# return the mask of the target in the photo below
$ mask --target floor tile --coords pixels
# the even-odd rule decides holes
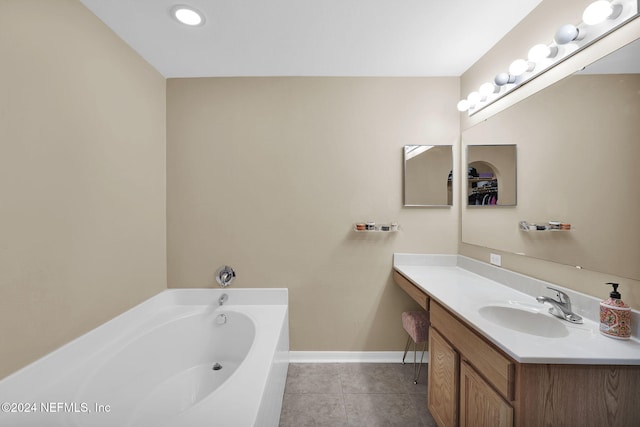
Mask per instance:
[[[418,384],[414,384],[415,376],[414,370],[413,363],[408,363],[404,365],[398,365],[401,366],[400,372],[401,371],[400,377],[404,385],[404,389],[406,393],[415,394],[426,394],[427,392],[428,368],[427,364],[423,364],[420,372],[418,380]]]
[[[345,364],[290,364],[287,379],[280,423],[280,427],[433,427],[437,426],[427,408],[427,364],[423,365],[418,384],[413,384],[414,370],[412,362],[404,365],[399,363],[383,364],[343,363]]]
[[[341,373],[342,389],[344,394],[351,393],[405,393],[405,384],[402,377],[401,364],[344,364]]]
[[[410,394],[410,398],[414,400],[413,401],[414,407],[418,417],[421,422],[423,427],[438,427],[434,419],[428,410],[427,403],[427,399],[426,395]]]
[[[340,377],[340,368],[338,364],[290,364],[286,384],[286,393],[313,393],[338,394],[342,393],[342,387]]]
[[[412,399],[406,394],[388,394],[371,393],[367,394],[345,394],[345,405],[349,426],[356,427],[376,427],[374,426],[387,427],[395,426],[402,427],[408,427],[412,426],[421,427],[422,423],[418,416]]]
[[[346,427],[348,426],[343,396],[340,394],[285,394],[279,427]]]

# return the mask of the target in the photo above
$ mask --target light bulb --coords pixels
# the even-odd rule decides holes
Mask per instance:
[[[457,107],[458,111],[463,112],[468,110],[470,106],[469,101],[465,99],[462,100],[461,100],[457,103]]]
[[[172,8],[171,13],[173,17],[181,23],[190,26],[198,26],[204,24],[204,15],[198,11],[188,6],[179,5]]]
[[[487,96],[491,94],[496,93],[500,90],[496,87],[494,83],[487,82],[485,83],[484,83],[480,86],[479,91],[481,95]]]
[[[583,14],[583,22],[587,25],[596,25],[608,19],[614,19],[618,17],[622,10],[622,5],[612,5],[608,0],[599,0],[589,5],[585,10]]]
[[[558,46],[548,46],[544,44],[537,44],[530,49],[528,53],[528,57],[529,61],[538,62],[546,58],[552,58],[556,56],[558,52]]]
[[[532,71],[535,66],[535,64],[522,59],[518,59],[511,64],[509,68],[509,73],[514,76],[519,76],[525,73],[525,72]]]
[[[471,92],[468,96],[467,99],[471,106],[475,105],[477,103],[481,100],[482,97],[480,93],[476,91],[473,91],[475,92]]]
[[[557,44],[562,45],[584,38],[585,34],[584,30],[579,30],[575,25],[567,24],[560,27],[557,31],[555,36],[555,40]]]
[[[500,73],[495,76],[494,81],[497,86],[503,86],[509,83],[514,83],[515,81],[515,76],[502,72],[504,73]]]

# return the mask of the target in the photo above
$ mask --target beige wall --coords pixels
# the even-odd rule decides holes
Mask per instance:
[[[454,107],[459,91],[458,78],[241,78],[169,79],[167,86],[167,149],[168,287],[213,287],[215,270],[226,263],[234,267],[238,275],[233,287],[287,287],[290,291],[291,350],[401,350],[406,337],[401,328],[400,312],[416,305],[391,281],[392,252],[457,253],[458,210],[454,208],[402,208],[403,145],[410,144],[456,144],[459,138],[459,115]],[[372,234],[352,232],[353,222],[369,220],[380,222],[398,221],[401,232]]]
[[[453,208],[402,208],[402,146],[409,144],[455,144],[454,163],[460,165],[460,116],[453,107],[457,100],[526,52],[532,43],[549,39],[559,24],[578,21],[581,11],[591,0],[546,0],[490,52],[460,78],[227,78],[168,80],[165,96],[165,80],[79,3],[71,0],[2,0],[0,8],[0,194],[4,195],[0,209],[0,378],[166,287],[213,287],[215,269],[226,263],[237,269],[236,287],[288,287],[290,292],[291,350],[400,350],[404,341],[399,312],[416,306],[391,280],[392,252],[459,253],[487,261],[490,250],[459,241],[460,193]],[[595,285],[612,277],[502,252],[504,267],[601,296]],[[354,221],[400,222],[399,234],[367,234],[350,231]],[[497,109],[490,108],[475,117],[476,123]],[[640,297],[631,294],[629,302],[638,308]],[[475,121],[463,118],[462,129]],[[165,128],[167,133],[167,159],[165,168]],[[516,95],[498,103],[507,106]]]
[[[165,200],[165,80],[76,0],[3,0],[0,6],[0,191],[0,378],[96,326],[166,287]]]
[[[544,0],[541,5],[476,64],[467,71],[461,78],[462,93],[467,93],[477,86],[488,76],[493,75],[516,58],[526,53],[529,47],[538,41],[548,39],[563,20],[574,23],[579,22],[582,11],[591,1]],[[466,244],[460,241],[459,253],[487,262],[492,251],[503,255],[502,264],[505,268],[546,280],[599,297],[607,297],[607,290],[602,284],[608,281],[617,281],[623,283],[622,291],[624,300],[635,308],[640,308],[640,282],[609,274],[605,274],[540,260],[534,257],[517,255],[508,252],[492,250],[484,247],[506,246],[509,242],[485,242],[482,246]],[[481,122],[502,109],[509,107],[524,96],[535,92],[596,60],[612,50],[640,37],[640,20],[636,20],[603,39],[544,75],[507,96],[496,105],[488,108],[469,119],[463,116],[463,130]],[[531,164],[526,161],[534,157],[546,157],[548,150],[540,149],[536,152],[535,146],[525,147],[530,153],[524,153],[519,145],[518,151],[519,164],[526,166]],[[624,250],[614,246],[605,255],[616,261],[618,252]],[[592,252],[593,247],[601,242],[593,241],[580,248],[581,252]],[[527,203],[527,193],[519,188],[518,204]],[[531,117],[523,113],[522,122],[532,124]],[[568,170],[566,180],[575,181],[574,172]],[[637,216],[633,209],[618,213],[624,215]],[[510,215],[510,211],[501,211],[496,214],[502,217]],[[517,125],[519,119],[511,116],[511,123]],[[504,218],[504,222],[513,223],[514,217]],[[535,221],[541,218],[518,218]],[[568,12],[574,18],[566,18]],[[561,203],[560,207],[564,209],[566,203]],[[583,128],[578,125],[576,132]],[[529,134],[538,132],[529,130]],[[463,214],[462,221],[466,221]],[[585,118],[580,120],[589,121]]]

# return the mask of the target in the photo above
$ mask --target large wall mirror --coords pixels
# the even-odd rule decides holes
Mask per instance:
[[[467,145],[502,144],[518,141],[518,205],[512,209],[462,209],[462,238],[463,242],[630,278],[640,281],[640,105],[640,41],[635,41],[577,73],[533,95],[463,132],[463,143]],[[550,221],[570,224],[571,230],[520,230],[519,221],[545,225]]]
[[[517,165],[516,152],[516,145],[475,145],[467,147],[467,163],[468,167],[467,188],[467,206],[516,206],[517,187],[516,182],[516,169]]]
[[[453,164],[453,145],[406,145],[404,149],[404,206],[451,206],[453,202],[452,172]]]

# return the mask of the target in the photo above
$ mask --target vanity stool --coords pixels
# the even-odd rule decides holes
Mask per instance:
[[[402,313],[402,321],[403,327],[407,332],[409,336],[407,340],[403,357],[402,364],[405,364],[405,358],[409,348],[410,342],[413,341],[414,345],[414,376],[415,374],[414,384],[417,384],[424,355],[428,340],[430,322],[429,317],[429,313],[425,311],[411,311]],[[416,364],[416,349],[417,343],[423,343],[421,359],[419,364]]]

